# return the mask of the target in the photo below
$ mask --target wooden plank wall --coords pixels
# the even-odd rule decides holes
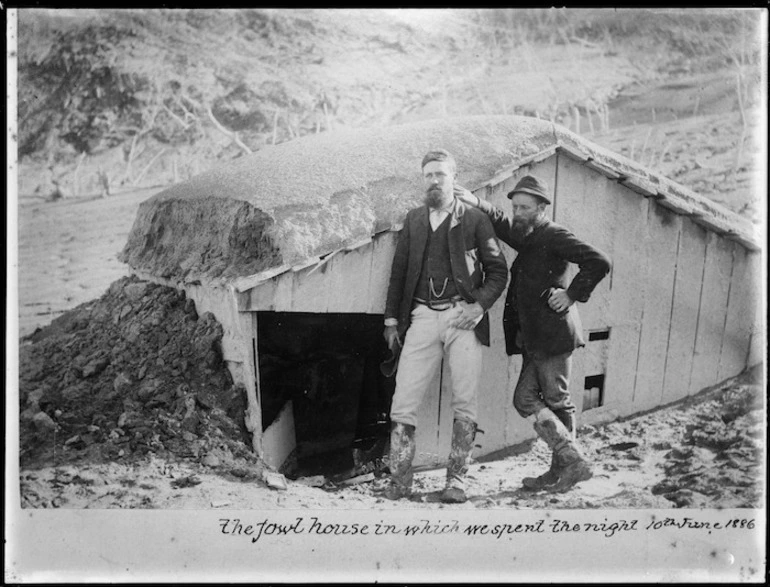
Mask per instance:
[[[666,358],[664,365],[664,383],[660,403],[665,404],[685,396],[688,392],[696,339],[700,300],[705,263],[707,232],[688,218],[680,217],[680,230],[677,251],[677,267],[672,295],[672,308]]]
[[[749,260],[751,280],[754,286],[748,295],[752,301],[749,307],[753,309],[753,314],[751,334],[747,364],[753,366],[765,362],[767,355],[766,308],[766,297],[767,289],[763,290],[767,283],[765,271],[766,262],[759,253],[752,253]]]
[[[642,309],[639,351],[635,372],[634,391],[632,401],[641,410],[651,408],[659,403],[663,388],[664,371],[662,367],[666,361],[666,353],[671,323],[671,315],[677,259],[676,252],[679,237],[680,219],[669,210],[648,200],[647,230],[641,250],[645,253],[638,279],[644,282],[644,304]]]
[[[740,372],[746,366],[749,353],[749,334],[760,323],[756,313],[761,292],[758,282],[757,254],[694,223],[690,218],[679,215],[567,157],[559,155],[555,220],[607,253],[613,261],[613,272],[598,286],[588,304],[579,304],[586,339],[591,330],[610,327],[605,363],[606,370],[604,407],[590,411],[582,421],[599,420],[627,415],[679,399]],[[584,377],[602,361],[589,341],[586,348],[575,352],[572,389],[577,401]]]
[[[694,353],[689,381],[688,393],[692,394],[719,381],[718,374],[728,302],[728,295],[732,272],[732,242],[710,231],[707,235],[706,255],[699,307],[700,307],[696,332]]]
[[[749,253],[744,247],[737,243],[732,243],[733,251],[733,270],[728,291],[727,311],[725,319],[724,337],[722,341],[717,379],[721,380],[741,370],[744,365],[749,364],[749,353],[750,337],[745,336],[747,332],[752,332],[755,318],[755,309],[761,306],[760,299],[761,290],[760,275],[752,265],[752,260],[760,256]]]
[[[747,364],[763,360],[765,337],[761,299],[761,257],[645,197],[560,153],[544,161],[520,168],[500,183],[479,189],[476,194],[508,212],[511,206],[506,194],[522,176],[531,173],[545,179],[553,189],[555,220],[609,255],[613,262],[612,272],[597,287],[588,303],[578,305],[587,346],[574,354],[571,390],[580,412],[585,377],[605,373],[604,405],[580,415],[580,423],[606,421],[674,401],[740,372]],[[286,272],[238,296],[242,313],[260,310],[383,314],[397,232],[378,234],[372,242],[350,252],[340,251],[321,266]],[[490,309],[491,345],[484,353],[484,377],[479,396],[479,425],[486,433],[477,437],[476,457],[501,449],[533,437],[532,427],[515,412],[511,403],[521,364],[520,356],[506,356],[502,327],[503,297]],[[452,423],[450,377],[445,367],[441,390],[438,375],[419,413],[417,465],[429,466],[446,462]],[[589,333],[609,329],[609,340],[589,341]],[[509,267],[516,251],[502,244]]]
[[[319,265],[311,265],[297,271],[289,270],[268,281],[262,283],[239,296],[241,311],[311,312],[316,313],[339,312],[374,314],[384,314],[385,301],[397,236],[397,232],[386,232],[378,235],[369,243],[350,251],[340,251]]]

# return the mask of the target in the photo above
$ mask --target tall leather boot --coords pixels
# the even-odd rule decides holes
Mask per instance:
[[[590,466],[579,450],[570,432],[551,410],[544,409],[538,415],[534,427],[538,434],[554,452],[560,466],[558,480],[552,485],[548,487],[548,491],[561,493],[569,490],[577,483],[591,478],[593,474]]]
[[[453,423],[452,443],[447,468],[446,485],[440,497],[441,501],[447,503],[463,503],[467,501],[467,497],[465,493],[465,479],[468,469],[478,424],[469,420],[455,419]]]
[[[528,490],[535,491],[540,491],[555,485],[559,478],[559,474],[562,467],[556,452],[552,452],[551,464],[549,470],[537,477],[525,477],[522,482],[523,487]],[[573,442],[576,438],[576,418],[574,412],[562,409],[552,410],[558,418],[569,432]]]
[[[397,500],[411,495],[411,488],[413,477],[412,463],[414,458],[416,446],[414,437],[415,431],[414,426],[393,421],[391,428],[389,459],[389,466],[391,474],[390,482],[384,493],[384,497],[391,500]]]

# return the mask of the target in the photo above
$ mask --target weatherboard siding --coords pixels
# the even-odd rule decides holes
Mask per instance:
[[[646,285],[640,278],[645,256],[641,245],[646,229],[644,222],[647,216],[648,201],[627,188],[613,182],[608,182],[607,189],[609,196],[607,221],[611,224],[597,223],[596,231],[607,230],[613,235],[608,253],[612,262],[611,273],[604,279],[609,281],[610,300],[608,313],[611,332],[608,344],[608,362],[604,388],[604,406],[618,406],[622,413],[627,413],[633,401]]]
[[[746,364],[754,318],[754,307],[758,306],[760,288],[759,275],[753,274],[752,259],[760,256],[749,252],[743,247],[737,243],[733,243],[733,268],[732,277],[730,281],[724,332],[720,352],[719,368],[717,377],[720,381],[741,371]]]
[[[763,303],[762,286],[767,282],[762,279],[764,263],[762,257],[759,253],[749,255],[749,262],[751,266],[751,271],[752,281],[755,287],[751,290],[751,294],[753,313],[750,344],[747,365],[757,365],[765,360],[767,351],[766,346],[767,343],[765,326],[766,322],[766,311]]]
[[[666,361],[667,345],[671,322],[672,295],[676,271],[676,253],[679,229],[678,217],[668,210],[656,205],[650,200],[649,212],[646,218],[646,233],[640,248],[640,255],[643,265],[640,269],[638,279],[644,282],[645,286],[642,319],[633,400],[636,408],[643,410],[651,408],[658,404],[663,390],[664,371],[662,367]]]
[[[709,232],[707,238],[706,256],[703,277],[703,283],[694,352],[689,385],[689,394],[696,393],[702,389],[717,382],[719,365],[728,299],[728,293],[732,271],[732,243],[714,233]]]
[[[668,340],[668,348],[664,376],[664,385],[660,403],[665,404],[684,397],[688,394],[697,331],[701,291],[704,285],[703,279],[706,253],[706,237],[708,233],[701,227],[693,223],[689,218],[682,217],[678,248],[676,272],[674,284],[671,321]]]

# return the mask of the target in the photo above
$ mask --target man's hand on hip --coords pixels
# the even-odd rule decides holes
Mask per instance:
[[[396,345],[401,346],[401,341],[398,334],[398,330],[396,326],[386,326],[384,332],[384,337],[388,346],[391,351],[395,351]]]
[[[549,306],[555,311],[559,313],[566,312],[574,302],[568,295],[566,290],[561,288],[557,288],[553,290],[548,299]]]
[[[450,323],[450,325],[459,329],[470,330],[474,328],[479,322],[483,316],[484,312],[483,308],[478,302],[470,303],[462,301],[457,305],[461,312]]]

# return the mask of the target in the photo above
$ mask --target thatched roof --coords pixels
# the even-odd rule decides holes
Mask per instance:
[[[414,124],[362,130],[344,130],[317,134],[261,150],[169,188],[142,203],[121,258],[137,271],[175,280],[230,279],[252,275],[282,266],[294,265],[362,240],[401,223],[407,211],[422,201],[420,161],[427,150],[442,147],[453,153],[458,161],[458,181],[472,190],[534,157],[560,148],[610,174],[614,168],[621,180],[647,196],[649,191],[682,213],[708,219],[719,232],[734,232],[749,238],[739,217],[674,183],[622,157],[602,149],[559,126],[538,119],[513,116],[480,116],[426,121]]]

